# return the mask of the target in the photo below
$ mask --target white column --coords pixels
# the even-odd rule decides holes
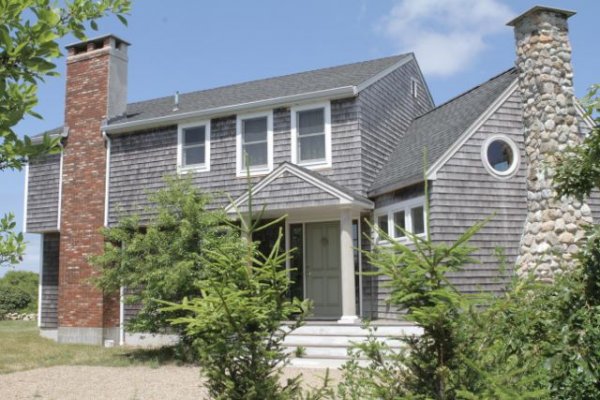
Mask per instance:
[[[352,223],[351,210],[348,208],[341,209],[340,221],[341,274],[342,300],[342,316],[338,323],[358,323],[359,319],[356,313],[355,278],[354,261],[352,237]]]

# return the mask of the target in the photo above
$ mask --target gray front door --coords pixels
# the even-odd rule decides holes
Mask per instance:
[[[341,276],[340,253],[340,222],[325,222],[323,223],[306,223],[306,240],[305,260],[306,282],[306,298],[313,300],[313,317],[318,318],[328,318],[337,319],[342,315],[341,298]]]

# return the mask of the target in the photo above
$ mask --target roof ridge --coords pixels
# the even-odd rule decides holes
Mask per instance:
[[[354,62],[321,68],[318,68],[302,71],[286,74],[250,80],[246,81],[203,89],[185,92],[178,95],[183,96],[205,92],[209,92],[213,90],[219,90],[252,83],[269,81],[274,79],[278,79],[323,71],[327,71],[343,67],[357,66],[358,65],[378,61],[397,58],[399,60],[411,54],[412,53],[403,53],[395,55]],[[144,103],[150,101],[155,101],[172,98],[172,95],[163,96],[129,103],[126,105],[134,105]],[[362,83],[369,79],[365,79]]]
[[[499,78],[503,76],[517,71],[517,67],[512,67],[502,72],[497,74],[485,81],[449,99],[437,106],[414,118],[413,122],[439,109],[460,98],[476,90],[494,80]]]

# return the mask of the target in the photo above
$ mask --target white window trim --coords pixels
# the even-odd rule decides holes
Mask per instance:
[[[313,103],[304,105],[300,105],[291,107],[291,159],[292,163],[311,169],[316,169],[331,168],[332,164],[331,114],[331,106],[330,102],[325,102],[321,103]],[[298,136],[297,127],[297,113],[301,111],[305,111],[320,108],[324,108],[325,150],[325,159],[323,160],[301,162],[298,160],[297,145]]]
[[[412,216],[411,209],[422,205],[424,212],[424,232],[416,236],[421,237],[425,237],[427,234],[427,221],[428,217],[425,205],[425,196],[419,196],[384,207],[374,210],[374,220],[373,222],[375,226],[379,227],[378,222],[379,217],[387,215],[388,226],[388,230],[392,229],[394,234],[394,235],[389,235],[398,241],[403,242],[409,241],[406,236],[395,237],[395,226],[393,217],[394,213],[401,211],[405,211],[405,226],[407,231],[412,232]],[[379,239],[377,231],[375,229],[373,233],[375,242],[379,244],[387,244],[388,240]]]
[[[198,121],[178,125],[177,159],[177,167],[178,173],[202,172],[206,172],[210,171],[211,137],[211,127],[210,120],[206,120],[202,121]],[[203,164],[190,165],[184,166],[183,163],[183,152],[184,146],[183,142],[184,140],[183,133],[184,129],[191,128],[200,126],[205,126],[205,163]]]
[[[481,156],[482,162],[487,171],[495,178],[503,180],[511,178],[518,170],[520,165],[520,152],[515,142],[509,137],[503,134],[496,134],[487,138],[484,142],[481,148]],[[509,145],[513,154],[513,164],[505,171],[497,171],[489,162],[487,155],[489,146],[496,140],[503,141]]]
[[[237,115],[236,122],[236,177],[247,177],[247,172],[245,166],[243,165],[242,148],[242,121],[248,119],[267,117],[267,167],[250,167],[250,176],[258,176],[270,173],[273,169],[273,111],[271,110],[266,112],[260,112],[243,114]]]

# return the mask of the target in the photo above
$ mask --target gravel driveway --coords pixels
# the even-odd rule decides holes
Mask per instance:
[[[198,368],[190,367],[162,366],[158,368],[140,367],[100,367],[78,366],[59,366],[0,375],[0,399],[6,400],[19,399],[46,399],[67,400],[72,399],[83,400],[87,399],[96,400],[110,399],[129,400],[167,400],[174,399],[181,400],[206,398],[206,392],[203,388]],[[322,377],[325,373],[325,369],[301,369],[289,368],[285,370],[286,376],[294,376],[302,372],[306,384],[312,386],[319,385]],[[334,380],[339,377],[339,371],[333,369],[329,374]]]

